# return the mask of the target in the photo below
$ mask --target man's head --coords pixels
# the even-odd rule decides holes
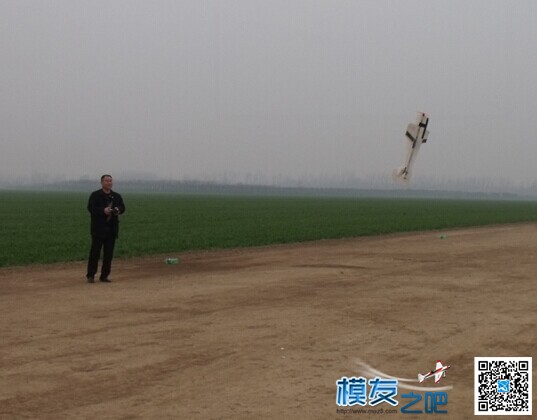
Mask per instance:
[[[111,175],[106,174],[101,176],[101,183],[103,191],[107,193],[110,192],[113,186],[113,180]]]

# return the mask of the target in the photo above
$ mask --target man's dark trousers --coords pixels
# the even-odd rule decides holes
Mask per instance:
[[[92,242],[87,270],[87,278],[93,278],[97,272],[99,259],[102,248],[103,250],[103,259],[100,279],[106,279],[110,275],[115,242],[115,233],[110,231],[104,236],[92,235]]]

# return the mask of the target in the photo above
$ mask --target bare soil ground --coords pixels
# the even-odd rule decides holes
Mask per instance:
[[[432,369],[437,358],[452,366],[438,386],[451,385],[445,418],[473,418],[473,356],[533,356],[537,342],[536,308],[537,224],[519,224],[446,231],[447,238],[440,239],[441,231],[234,250],[182,254],[178,265],[164,265],[164,256],[114,261],[112,284],[84,282],[85,262],[0,269],[0,418],[64,419],[199,419],[295,419],[371,418],[367,415],[336,413],[336,381],[343,376],[360,376],[358,360],[396,377],[413,378]],[[423,418],[399,413],[386,418]]]

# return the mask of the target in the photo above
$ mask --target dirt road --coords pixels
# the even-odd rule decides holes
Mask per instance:
[[[446,418],[473,418],[473,356],[534,356],[537,342],[537,224],[523,224],[459,230],[352,239],[237,250],[191,253],[115,261],[111,284],[85,284],[83,263],[0,269],[0,418],[131,419],[313,419],[372,418],[366,414],[341,414],[336,403],[336,381],[342,377],[361,376],[359,360],[395,377],[413,378],[432,369],[437,358],[452,366],[438,386],[450,386]],[[179,265],[164,265],[165,256],[179,256]],[[383,418],[414,418],[400,413],[386,414]]]

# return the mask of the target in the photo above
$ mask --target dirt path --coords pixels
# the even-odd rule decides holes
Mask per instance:
[[[431,232],[227,251],[179,254],[180,265],[164,265],[164,256],[115,261],[112,284],[85,284],[83,263],[0,269],[0,418],[31,418],[258,419],[365,418],[369,415],[336,413],[336,381],[343,376],[360,376],[359,360],[393,376],[411,378],[432,369],[437,358],[452,366],[438,386],[450,386],[447,418],[473,418],[473,356],[533,356],[537,342],[537,282],[537,223],[449,231],[443,240],[438,232]],[[385,418],[414,418],[400,413]]]

